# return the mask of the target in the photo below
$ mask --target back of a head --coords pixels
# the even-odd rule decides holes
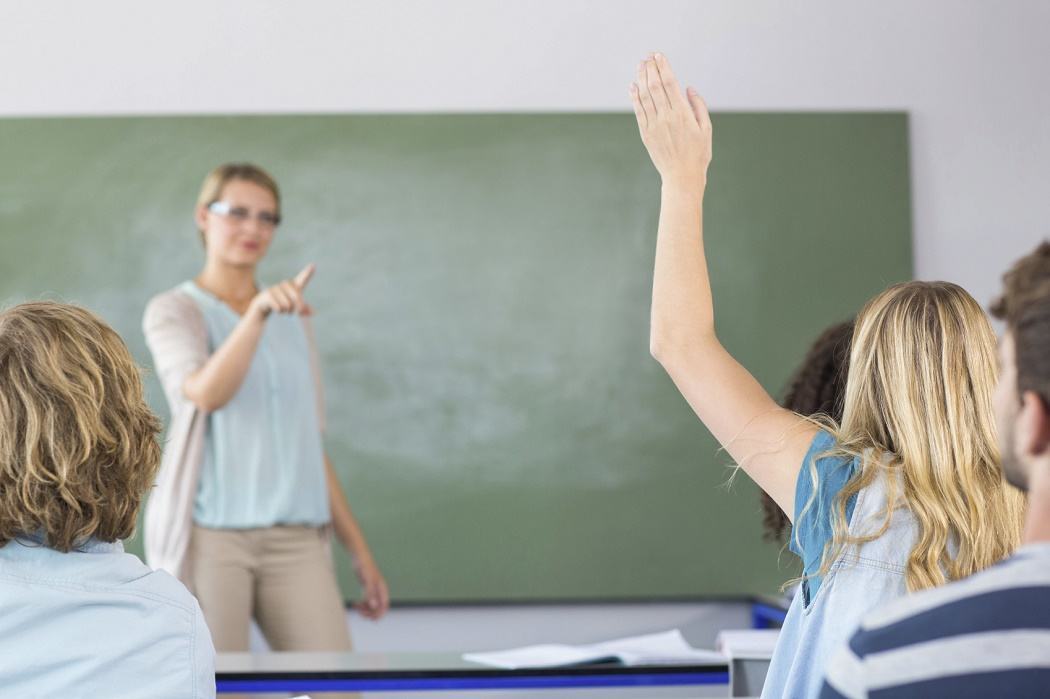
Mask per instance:
[[[1023,513],[1023,500],[1001,477],[992,401],[997,375],[996,340],[987,318],[978,303],[962,287],[946,282],[912,282],[895,285],[872,299],[858,315],[853,339],[842,421],[837,437],[842,450],[861,459],[861,473],[840,496],[846,498],[873,481],[885,467],[882,459],[889,457],[888,470],[902,477],[887,479],[892,493],[899,480],[905,500],[919,523],[919,540],[909,556],[907,578],[910,590],[929,587],[976,572],[1008,555],[1019,542]],[[836,526],[837,540],[844,537],[845,522]]]
[[[1004,276],[1004,292],[991,308],[993,315],[1005,321],[1009,332],[1013,336],[1017,375],[1017,394],[1021,395],[1025,391],[1035,391],[1050,407],[1050,242],[1043,241],[1033,252],[1019,260]]]
[[[48,546],[66,552],[92,537],[110,542],[132,535],[141,501],[153,481],[159,461],[159,420],[144,401],[140,373],[121,338],[97,316],[81,308],[51,301],[21,304],[0,313],[0,546],[23,534],[41,535]]]
[[[1003,293],[991,307],[992,314],[1005,321],[1007,332],[1012,341],[1003,345],[1004,379],[1012,384],[1000,386],[1000,441],[1003,451],[1003,468],[1008,481],[1028,491],[1031,465],[1019,456],[1016,427],[1022,422],[1025,431],[1038,429],[1031,420],[1022,416],[1024,396],[1030,392],[1038,396],[1044,411],[1050,410],[1050,242],[1043,241],[1034,251],[1017,261],[1003,277]],[[1012,357],[1004,354],[1012,350]]]

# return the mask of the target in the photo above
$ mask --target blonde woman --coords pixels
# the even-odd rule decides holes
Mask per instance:
[[[856,318],[841,424],[821,425],[780,407],[718,341],[703,244],[702,203],[711,156],[712,126],[704,101],[691,89],[684,95],[665,57],[655,54],[642,62],[630,92],[643,142],[662,178],[651,322],[651,349],[701,420],[752,479],[775,500],[793,522],[791,546],[803,559],[803,586],[789,610],[763,691],[763,697],[805,697],[817,695],[828,655],[848,637],[866,611],[891,598],[970,575],[1004,558],[1019,542],[1023,514],[1022,497],[1001,479],[991,399],[996,377],[995,338],[981,308],[964,290],[952,284],[915,282],[894,286],[872,299]]]
[[[200,608],[186,588],[164,572],[153,572],[134,556],[123,552],[122,540],[132,535],[142,501],[155,476],[160,459],[159,422],[144,400],[139,370],[119,336],[101,320],[83,308],[50,302],[21,304],[0,313],[0,686],[4,697],[120,697],[128,699],[204,699],[215,696],[214,652]]]
[[[322,445],[323,411],[317,359],[305,291],[314,269],[310,264],[295,277],[264,288],[256,283],[256,270],[271,245],[281,217],[278,184],[262,168],[247,164],[227,164],[214,169],[203,182],[195,217],[207,255],[200,275],[149,301],[143,327],[171,408],[172,423],[157,488],[147,508],[145,535],[148,560],[180,576],[198,596],[218,651],[248,651],[250,619],[255,618],[273,650],[349,650],[350,637],[327,543],[329,527],[350,552],[365,595],[358,608],[367,617],[380,618],[389,606],[386,586]]]

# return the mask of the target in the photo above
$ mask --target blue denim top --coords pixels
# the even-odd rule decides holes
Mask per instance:
[[[833,563],[825,577],[810,577],[791,604],[777,643],[762,692],[763,699],[818,697],[828,661],[856,629],[865,613],[883,603],[906,594],[906,562],[918,535],[917,523],[910,510],[895,506],[889,528],[878,538],[862,545],[848,547]],[[833,439],[827,432],[820,432],[815,438],[800,471],[796,494],[796,515],[793,548],[803,558],[804,574],[811,575],[817,570],[833,523],[835,497],[856,472],[858,463],[833,458],[812,460],[835,445]],[[860,491],[847,511],[849,535],[856,537],[875,533],[884,522],[888,496],[884,477],[880,477]],[[813,492],[817,497],[802,517],[798,517]],[[817,478],[814,484],[812,467],[816,469]]]
[[[834,436],[821,430],[813,440],[803,462],[796,485],[794,521],[788,548],[803,560],[803,579],[800,589],[806,605],[818,593],[823,579],[819,572],[825,546],[833,539],[833,523],[836,497],[856,472],[859,466],[857,460],[823,455],[835,447]],[[846,501],[846,522],[850,521],[858,498],[854,495]]]

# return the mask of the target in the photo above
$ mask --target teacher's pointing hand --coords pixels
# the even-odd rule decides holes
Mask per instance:
[[[305,288],[315,272],[316,266],[311,262],[303,268],[293,279],[287,279],[261,291],[253,298],[249,307],[249,312],[258,314],[262,318],[267,317],[271,312],[286,313],[296,313],[300,315],[312,315],[312,308],[306,301],[304,295]]]

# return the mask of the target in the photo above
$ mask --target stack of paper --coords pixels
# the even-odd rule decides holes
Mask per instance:
[[[501,651],[463,654],[466,660],[505,669],[513,669],[547,667],[563,667],[576,665],[618,662],[627,665],[683,665],[725,662],[725,656],[713,651],[693,649],[685,640],[678,629],[666,632],[621,639],[596,644],[580,645],[545,644]]]

